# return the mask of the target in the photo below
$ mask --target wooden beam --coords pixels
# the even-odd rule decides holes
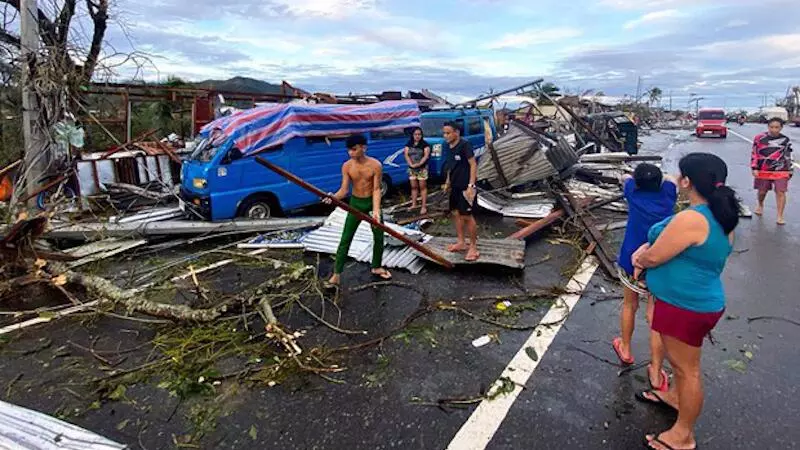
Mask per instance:
[[[355,209],[348,204],[326,193],[289,172],[279,167],[260,157],[255,157],[258,163],[280,175],[292,182],[322,198],[326,198],[330,199],[332,203],[354,215],[359,219],[365,221],[382,230],[418,251],[424,254],[443,266],[449,268],[453,268],[454,264],[429,248],[417,242],[411,240],[402,234],[388,227],[374,218]]]

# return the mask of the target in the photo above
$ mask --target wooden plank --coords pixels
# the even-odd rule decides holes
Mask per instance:
[[[454,265],[468,265],[483,264],[498,265],[518,269],[522,269],[526,266],[524,261],[525,253],[525,245],[524,241],[516,239],[478,239],[478,250],[480,253],[480,258],[476,261],[465,261],[466,252],[456,253],[448,252],[446,247],[457,242],[455,237],[433,237],[424,245],[447,258]]]

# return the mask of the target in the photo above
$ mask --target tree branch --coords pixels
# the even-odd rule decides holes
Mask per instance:
[[[103,39],[107,28],[108,14],[108,0],[98,0],[96,3],[91,0],[86,0],[87,8],[94,24],[92,40],[88,54],[83,69],[84,80],[89,81],[94,73],[102,47]]]
[[[4,30],[0,29],[0,42],[8,44],[18,48],[22,47],[21,46],[21,42],[19,37],[11,34]]]
[[[55,27],[56,27],[56,38],[60,48],[65,50],[69,35],[69,29],[71,21],[75,14],[77,0],[65,0],[65,3],[58,16]]]

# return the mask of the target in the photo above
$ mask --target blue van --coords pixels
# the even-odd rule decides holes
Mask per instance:
[[[357,132],[364,133],[368,140],[367,155],[382,160],[404,148],[411,129],[419,124],[419,112],[414,101],[413,108],[406,102],[382,102],[374,105],[360,107],[335,105],[290,106],[270,107],[282,109],[279,115],[266,110],[262,117],[258,111],[248,112],[253,118],[242,115],[213,122],[205,128],[201,140],[189,158],[182,165],[180,195],[183,201],[182,205],[213,221],[231,219],[235,217],[264,218],[282,215],[290,211],[318,203],[320,199],[313,194],[293,184],[257,163],[252,156],[257,154],[285,169],[325,191],[334,192],[339,188],[341,181],[341,166],[349,157],[344,142],[348,135]],[[405,164],[384,167],[383,190],[408,182]],[[224,130],[219,138],[207,130]],[[381,107],[381,103],[401,104]],[[333,111],[338,106],[345,112]],[[365,112],[359,109],[373,108]],[[360,111],[363,115],[354,117]]]
[[[450,121],[455,122],[461,131],[461,136],[472,144],[477,160],[485,150],[485,143],[487,138],[492,142],[497,136],[493,111],[489,109],[448,109],[446,110],[435,110],[422,113],[421,118],[421,126],[426,140],[432,147],[429,170],[432,177],[438,179],[445,179],[445,164],[449,156],[444,149],[445,143],[442,134],[443,123]]]

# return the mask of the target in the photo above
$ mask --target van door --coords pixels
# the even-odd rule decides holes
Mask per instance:
[[[301,140],[293,151],[295,174],[326,192],[334,192],[338,190],[342,181],[341,170],[342,166],[349,158],[345,143],[346,136],[330,136],[326,137],[308,137]],[[318,200],[315,195],[304,191],[301,196],[304,203],[314,203]]]
[[[474,117],[469,117],[467,121],[466,134],[465,138],[469,141],[473,148],[476,152],[478,157],[481,151],[481,150],[485,145],[484,129],[480,116],[476,116]]]

